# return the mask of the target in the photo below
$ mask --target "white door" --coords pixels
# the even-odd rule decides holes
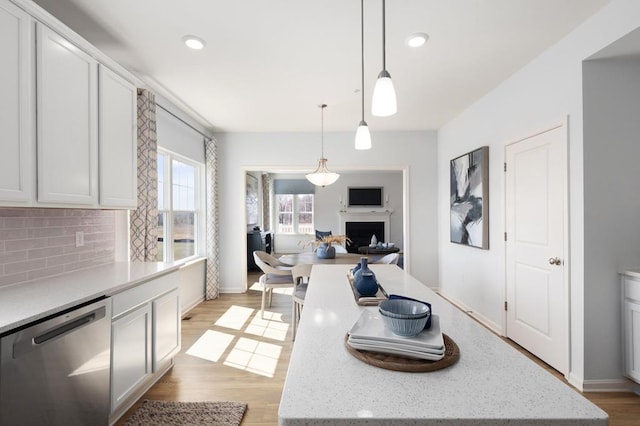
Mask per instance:
[[[506,146],[505,154],[506,190],[506,252],[507,336],[562,373],[568,373],[568,294],[565,270],[567,266],[565,256],[565,216],[567,188],[566,126],[562,125]]]

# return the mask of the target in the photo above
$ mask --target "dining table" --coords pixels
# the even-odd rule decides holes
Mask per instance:
[[[279,257],[279,260],[290,265],[305,264],[310,264],[314,265],[319,264],[326,264],[330,265],[343,264],[347,264],[354,265],[360,262],[361,257],[368,257],[370,263],[383,256],[365,256],[361,254],[353,253],[336,253],[334,258],[327,259],[325,258],[320,258],[313,252],[299,252],[301,253],[286,254]]]
[[[458,359],[434,371],[401,371],[385,368],[385,361],[372,363],[354,353],[347,345],[348,334],[362,319],[378,316],[378,306],[362,306],[357,303],[348,278],[349,264],[318,264],[313,267],[279,405],[278,421],[281,426],[346,425],[533,425],[607,425],[607,414],[571,387],[514,348],[497,335],[396,265],[370,264],[378,281],[390,296],[396,294],[431,303],[432,315],[437,316],[440,331],[457,346]]]

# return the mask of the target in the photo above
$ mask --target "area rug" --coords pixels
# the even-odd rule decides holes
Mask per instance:
[[[247,407],[245,402],[185,402],[145,400],[127,422],[126,426],[140,426],[144,425],[171,426],[188,425],[193,426],[202,425],[227,426],[240,424]]]

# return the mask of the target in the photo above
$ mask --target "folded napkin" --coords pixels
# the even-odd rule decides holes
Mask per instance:
[[[431,325],[432,321],[431,321],[433,313],[432,308],[430,303],[423,301],[404,296],[393,294],[392,294],[387,298],[392,299],[402,299],[409,300],[425,304],[429,307],[430,313],[429,317],[425,325],[424,329],[427,330],[431,328]]]

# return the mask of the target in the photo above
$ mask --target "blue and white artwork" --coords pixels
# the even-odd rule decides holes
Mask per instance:
[[[489,249],[488,240],[488,147],[482,147],[454,159],[450,163],[450,236],[451,242],[484,249]]]

